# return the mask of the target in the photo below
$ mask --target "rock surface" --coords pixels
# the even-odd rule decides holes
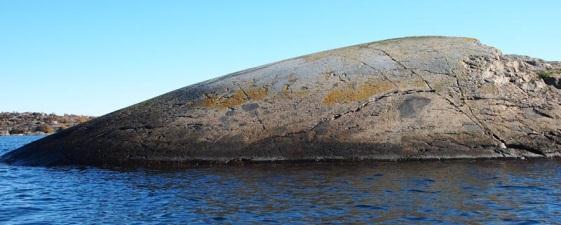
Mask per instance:
[[[393,160],[414,159],[554,157],[561,155],[561,90],[554,85],[547,85],[539,73],[561,70],[561,64],[522,56],[504,55],[497,49],[483,45],[475,39],[450,37],[413,37],[388,40],[332,50],[295,58],[239,72],[183,88],[115,112],[39,140],[3,156],[3,160],[9,163],[24,165],[126,165],[185,164],[199,162],[223,163],[241,161]]]

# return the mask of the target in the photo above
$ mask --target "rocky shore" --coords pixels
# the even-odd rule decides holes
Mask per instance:
[[[95,117],[66,114],[62,115],[50,114],[34,112],[25,112],[21,113],[15,112],[0,112],[0,136],[15,135],[48,135],[93,119]]]
[[[205,162],[217,163],[246,162],[345,160],[404,160],[482,158],[545,158],[561,156],[561,93],[559,80],[561,64],[525,56],[505,55],[495,48],[487,46],[472,38],[448,37],[411,37],[369,43],[312,54],[250,69],[183,88],[92,120],[29,144],[2,157],[5,162],[22,165],[163,165]]]

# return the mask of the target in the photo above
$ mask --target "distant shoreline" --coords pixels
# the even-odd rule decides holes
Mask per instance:
[[[0,112],[0,136],[46,136],[58,132],[62,130],[85,122],[96,117],[88,116],[69,114],[60,115],[35,112]]]
[[[14,134],[4,135],[0,135],[0,137],[16,137],[21,136],[19,137],[32,136],[48,136],[56,133],[30,133],[28,134]]]

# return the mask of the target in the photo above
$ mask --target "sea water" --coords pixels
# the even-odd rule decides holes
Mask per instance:
[[[85,167],[61,167],[51,168],[12,166],[0,163],[0,224],[230,224],[235,223],[278,224],[360,223],[413,224],[423,223],[432,224],[493,223],[522,224],[557,223],[561,222],[561,160],[502,161],[498,160],[338,163],[257,165],[208,167],[174,170],[132,169],[104,169]],[[16,137],[0,137],[0,155],[41,137],[20,136]]]

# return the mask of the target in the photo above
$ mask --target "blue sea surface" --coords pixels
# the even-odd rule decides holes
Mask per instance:
[[[394,224],[455,224],[474,223],[497,224],[552,224],[561,222],[561,160],[501,161],[497,160],[456,161],[392,162],[253,165],[239,166],[205,167],[175,170],[121,169],[102,169],[86,167],[65,167],[49,168],[13,166],[0,164],[0,224],[314,224],[323,223],[360,224],[371,223]],[[0,155],[39,138],[25,137],[0,137]]]

